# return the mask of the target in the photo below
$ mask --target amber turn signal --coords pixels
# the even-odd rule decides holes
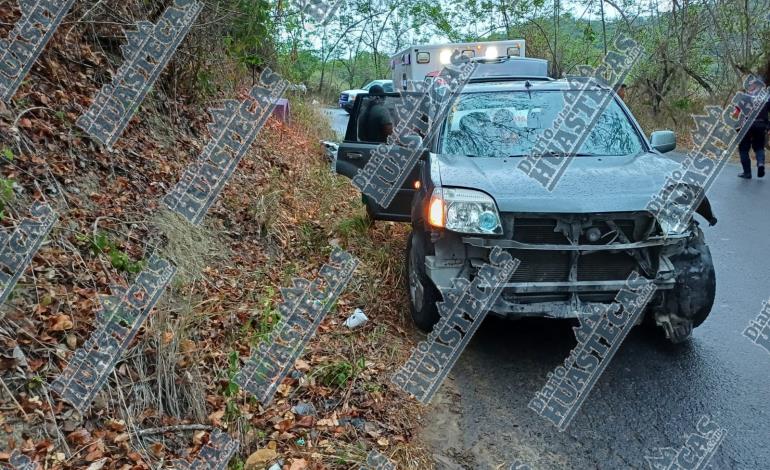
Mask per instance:
[[[433,196],[430,203],[429,210],[429,215],[428,220],[430,225],[436,227],[443,228],[445,225],[445,205],[443,200],[439,197]]]

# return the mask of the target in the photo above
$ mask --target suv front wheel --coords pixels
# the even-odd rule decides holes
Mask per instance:
[[[436,302],[441,301],[441,294],[430,279],[426,276],[425,271],[426,242],[424,232],[416,227],[411,233],[407,241],[406,258],[406,267],[407,273],[406,280],[410,303],[410,311],[414,322],[419,329],[425,332],[430,332],[435,324],[440,318]]]

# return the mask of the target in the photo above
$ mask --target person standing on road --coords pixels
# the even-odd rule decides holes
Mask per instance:
[[[383,87],[379,85],[374,85],[369,90],[369,95],[370,99],[365,110],[361,115],[359,119],[359,140],[366,142],[386,142],[388,137],[393,131],[393,122],[384,104],[385,94]]]
[[[754,121],[750,126],[738,147],[743,172],[737,176],[746,179],[751,179],[752,175],[750,154],[750,150],[754,151],[757,164],[757,176],[762,179],[765,174],[765,147],[767,140],[767,134],[770,129],[770,100],[763,103],[756,104],[762,106],[759,113]],[[761,80],[757,79],[746,92],[752,95],[759,93],[764,85]],[[744,110],[738,109],[742,114]]]

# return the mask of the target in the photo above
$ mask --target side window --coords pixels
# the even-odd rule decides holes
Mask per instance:
[[[403,101],[401,94],[392,93],[382,97],[377,97],[366,95],[358,97],[356,105],[359,109],[355,117],[355,123],[349,126],[345,140],[350,142],[378,144],[386,142],[391,132],[398,128],[401,119],[412,119],[416,122],[410,122],[406,129],[400,137],[405,137],[409,135],[423,137],[424,120],[420,120],[421,114],[414,114],[411,109],[401,109]],[[414,93],[415,97],[421,94]]]
[[[356,117],[356,132],[355,141],[362,143],[379,143],[386,142],[387,137],[395,125],[395,109],[396,103],[400,101],[397,96],[386,96],[382,97],[366,95],[359,99],[360,103],[358,113]]]

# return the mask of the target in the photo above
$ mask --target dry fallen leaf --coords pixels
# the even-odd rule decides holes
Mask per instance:
[[[338,421],[336,413],[332,413],[332,415],[328,418],[319,419],[316,424],[318,425],[316,426],[321,426],[334,427],[339,426],[339,421]]]
[[[251,454],[246,460],[244,470],[263,470],[263,465],[275,459],[278,455],[276,451],[272,449],[266,448],[262,448]]]
[[[102,458],[104,453],[102,450],[97,448],[88,453],[85,457],[85,460],[91,462],[95,461]]]
[[[50,329],[53,331],[62,331],[72,329],[73,323],[70,316],[64,314],[60,314],[55,316],[52,320]]]
[[[224,416],[225,412],[224,408],[221,410],[213,413],[208,416],[209,420],[210,420],[212,425],[217,427],[221,427],[221,421]]]
[[[304,416],[298,420],[295,424],[295,426],[302,427],[312,427],[314,423],[314,419],[315,420],[313,416]]]
[[[67,439],[72,443],[79,446],[83,446],[92,440],[91,435],[85,428],[81,428],[67,435]]]
[[[158,442],[156,442],[150,446],[150,450],[156,455],[154,456],[161,457],[163,454],[163,444]]]
[[[304,470],[308,468],[307,460],[303,459],[293,459],[290,466],[289,470]]]
[[[189,354],[193,352],[197,349],[197,345],[194,341],[187,339],[185,339],[181,342],[180,349],[184,354]]]
[[[107,458],[103,458],[99,460],[92,463],[88,466],[86,470],[99,470],[104,466],[107,461]]]
[[[163,333],[162,338],[163,344],[166,345],[170,344],[173,340],[174,336],[173,332],[168,331]]]
[[[289,395],[292,391],[292,387],[290,385],[286,384],[280,384],[277,390],[279,394],[285,397]]]

